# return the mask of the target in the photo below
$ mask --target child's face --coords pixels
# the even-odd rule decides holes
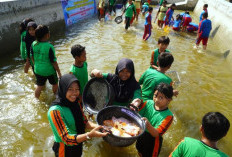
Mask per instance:
[[[124,81],[128,80],[130,78],[131,74],[131,72],[127,69],[125,68],[119,72],[119,78]]]
[[[160,43],[159,43],[158,45],[160,53],[163,52],[165,52],[166,48],[167,50],[168,44]]]
[[[167,108],[169,103],[170,103],[171,99],[168,98],[162,93],[157,90],[156,90],[154,94],[153,100],[155,103],[155,105],[161,109],[163,109]]]
[[[78,56],[74,58],[80,62],[85,62],[86,60],[86,51],[84,50],[78,58]]]
[[[78,97],[80,93],[80,90],[78,84],[75,82],[73,82],[68,89],[67,93],[66,94],[66,98],[71,102],[75,102]]]
[[[132,4],[132,0],[129,0],[129,4]]]
[[[35,36],[35,31],[34,27],[30,27],[29,26],[28,31],[31,36]]]

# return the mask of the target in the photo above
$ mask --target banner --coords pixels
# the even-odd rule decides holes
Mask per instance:
[[[71,25],[78,22],[79,21],[86,18],[90,17],[97,12],[96,7],[95,0],[61,0],[64,15],[64,19],[67,26]]]

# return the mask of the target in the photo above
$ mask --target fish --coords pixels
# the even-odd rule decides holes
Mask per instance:
[[[122,117],[118,118],[115,118],[113,115],[112,119],[106,120],[103,121],[104,130],[105,129],[106,129],[114,135],[116,136],[125,137],[131,137],[139,135],[140,131],[140,127],[137,126],[137,125]]]

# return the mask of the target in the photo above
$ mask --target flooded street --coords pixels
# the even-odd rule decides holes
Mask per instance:
[[[152,35],[147,42],[142,40],[144,29],[144,17],[140,16],[139,21],[134,23],[126,33],[123,22],[118,25],[114,21],[100,22],[96,18],[92,18],[66,29],[58,29],[57,33],[51,37],[51,42],[55,48],[59,66],[62,74],[67,74],[74,60],[70,52],[71,45],[80,44],[86,47],[88,68],[89,73],[95,68],[105,72],[109,72],[114,73],[117,64],[120,59],[125,57],[134,60],[136,79],[139,79],[143,72],[149,67],[150,63],[151,52],[157,47],[158,38],[163,35],[168,35],[171,41],[168,48],[172,53],[175,60],[170,70],[174,70],[178,72],[180,76],[181,82],[176,88],[180,91],[178,97],[174,97],[169,107],[174,115],[174,120],[172,125],[164,136],[164,142],[161,150],[160,157],[167,157],[182,138],[186,136],[200,139],[200,129],[201,120],[204,114],[211,111],[218,111],[222,113],[232,122],[232,87],[231,83],[232,73],[232,69],[229,65],[229,60],[226,60],[220,52],[217,43],[214,43],[212,39],[209,39],[208,46],[206,51],[194,49],[196,34],[177,32],[172,31],[168,34],[162,30],[158,30],[156,24],[153,25]],[[52,93],[51,85],[47,83],[46,88],[41,95],[40,100],[34,99],[35,79],[31,70],[27,75],[23,71],[23,63],[19,57],[19,52],[13,52],[8,59],[1,59],[0,72],[0,156],[54,156],[53,152],[51,148],[53,144],[53,135],[47,117],[47,113],[49,106],[55,97]],[[106,143],[101,139],[94,139],[84,143],[84,157],[133,157],[138,155],[134,145],[124,148],[113,147]],[[227,154],[232,156],[232,129],[231,127],[226,137],[221,140],[218,145],[221,150]],[[193,16],[193,22],[198,23],[198,17]],[[57,27],[65,25],[62,22],[57,23]],[[157,10],[154,10],[153,15],[154,20]],[[174,13],[176,15],[178,11]]]

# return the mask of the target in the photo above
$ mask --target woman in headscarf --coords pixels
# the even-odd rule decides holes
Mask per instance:
[[[64,156],[69,157],[80,157],[82,154],[82,143],[87,140],[93,137],[102,137],[107,135],[107,133],[103,133],[99,132],[102,127],[87,120],[83,112],[79,98],[80,91],[80,87],[79,82],[75,76],[71,74],[66,74],[61,77],[59,84],[58,92],[56,100],[51,105],[47,115],[53,132],[55,141],[53,147],[53,151],[55,152],[55,156],[58,157]],[[85,133],[85,129],[93,129],[89,132]]]
[[[116,68],[115,73],[116,74],[107,73],[103,73],[100,71],[96,69],[95,69],[91,72],[91,76],[98,77],[100,78],[101,77],[105,78],[108,82],[110,84],[111,84],[114,90],[115,96],[115,100],[113,103],[113,105],[124,106],[126,106],[130,104],[130,103],[134,104],[135,103],[141,103],[141,88],[138,82],[136,81],[135,76],[134,64],[132,60],[130,59],[124,58],[120,60]]]

